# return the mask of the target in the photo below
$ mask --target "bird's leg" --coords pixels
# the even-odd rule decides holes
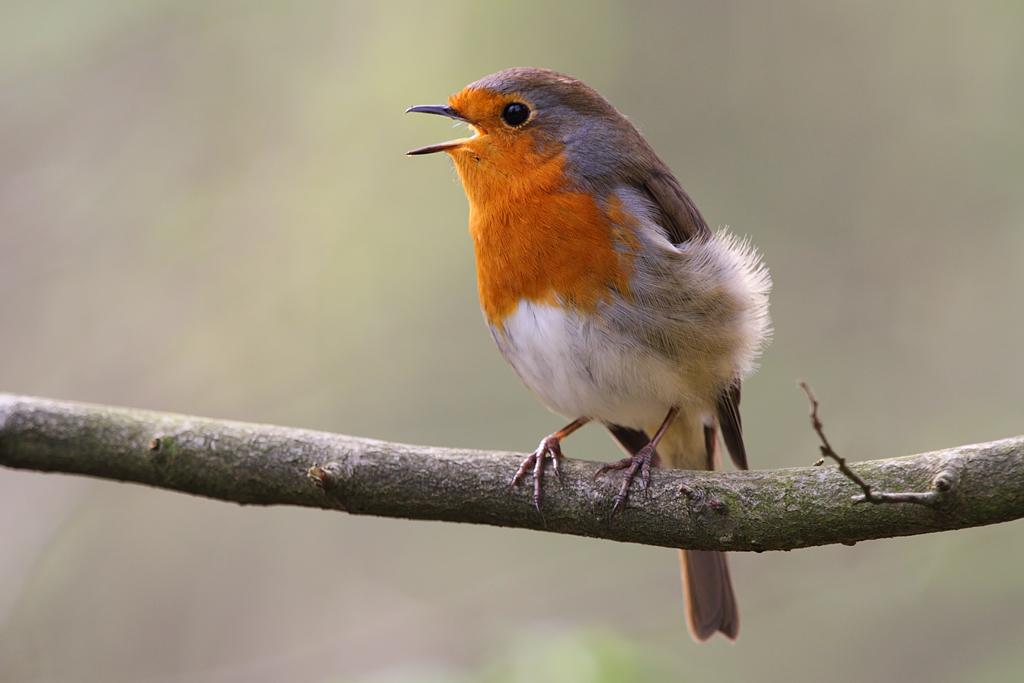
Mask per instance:
[[[533,479],[534,487],[533,498],[535,506],[543,522],[543,515],[540,504],[540,493],[544,462],[548,456],[552,459],[554,471],[560,482],[564,485],[560,468],[559,459],[562,455],[560,447],[561,440],[565,438],[589,422],[591,418],[579,418],[568,425],[543,439],[534,453],[525,459],[511,482],[510,491],[516,486],[530,468],[533,468]]]
[[[659,457],[656,450],[659,443],[679,412],[679,407],[674,407],[668,413],[664,421],[648,444],[633,455],[603,466],[595,473],[595,478],[612,470],[625,469],[621,488],[615,499],[609,521],[613,521],[615,513],[626,501],[631,483],[639,470],[641,474],[641,480],[646,494],[649,488],[650,466]]]

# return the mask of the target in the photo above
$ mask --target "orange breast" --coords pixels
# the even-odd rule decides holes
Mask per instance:
[[[620,199],[610,194],[603,209],[590,195],[567,190],[563,158],[557,149],[540,154],[524,135],[517,149],[481,149],[490,144],[484,139],[452,154],[470,202],[470,231],[475,244],[480,300],[487,320],[500,328],[504,319],[515,312],[520,300],[553,304],[558,302],[580,313],[592,313],[600,303],[617,294],[629,297],[629,281],[638,244],[633,230],[638,222],[622,208]]]

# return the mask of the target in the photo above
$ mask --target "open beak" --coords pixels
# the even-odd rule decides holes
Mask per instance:
[[[473,125],[473,122],[461,115],[452,107],[445,105],[417,105],[406,110],[406,113],[426,113],[444,116],[459,121]],[[406,155],[420,155],[451,150],[459,147],[472,138],[464,138],[427,146],[409,151]]]

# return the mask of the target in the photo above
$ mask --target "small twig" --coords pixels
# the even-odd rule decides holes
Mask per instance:
[[[801,381],[800,385],[806,393],[811,403],[811,409],[810,416],[812,425],[822,442],[820,450],[823,456],[831,458],[836,461],[842,473],[864,490],[863,500],[867,502],[882,502],[875,497],[869,484],[847,466],[845,459],[838,455],[831,446],[823,430],[823,424],[818,416],[818,410],[819,404],[812,390],[806,382]],[[823,457],[816,465],[825,462]]]
[[[812,390],[806,382],[800,381],[800,385],[806,393],[811,403],[810,417],[812,425],[822,442],[820,448],[823,458],[816,462],[815,467],[824,463],[824,457],[830,457],[837,462],[840,471],[862,489],[864,493],[852,496],[854,504],[867,502],[872,504],[893,503],[909,503],[927,505],[935,505],[944,495],[953,491],[957,478],[955,472],[944,470],[938,473],[934,479],[931,490],[924,492],[890,493],[874,491],[870,485],[847,465],[845,459],[838,455],[831,446],[823,430],[823,424],[818,415],[819,404]]]

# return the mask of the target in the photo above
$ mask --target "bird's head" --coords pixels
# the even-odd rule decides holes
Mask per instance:
[[[475,189],[493,189],[495,183],[507,183],[513,187],[519,181],[556,161],[566,180],[579,189],[595,190],[604,185],[614,185],[617,172],[628,172],[649,161],[654,154],[631,123],[593,89],[578,80],[549,70],[530,68],[515,68],[493,74],[472,84],[450,97],[446,105],[424,105],[412,107],[406,111],[436,114],[467,123],[473,132],[473,136],[432,145],[409,151],[410,156],[446,151],[453,159],[472,201]]]

